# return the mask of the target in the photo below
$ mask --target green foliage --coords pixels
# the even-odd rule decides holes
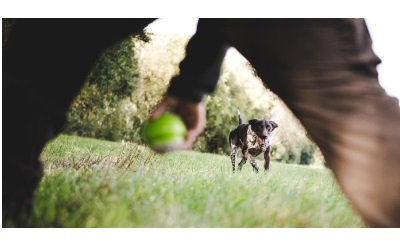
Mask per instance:
[[[129,96],[139,83],[139,71],[134,51],[134,37],[128,37],[109,48],[100,56],[93,68],[89,76],[89,80],[88,81],[89,85],[97,85],[102,93],[112,93],[113,97],[118,100],[125,97]]]
[[[186,39],[170,37],[155,37],[158,39],[149,38],[152,34],[144,33],[148,35],[140,34],[133,38],[126,39],[105,51],[94,67],[85,86],[73,104],[68,117],[67,125],[64,130],[65,133],[116,141],[127,140],[141,143],[140,132],[142,124],[147,120],[150,112],[160,100],[166,89],[170,78],[177,72],[178,64],[183,57]]]
[[[84,87],[74,102],[69,113],[67,124],[64,129],[65,134],[66,133],[115,141],[131,138],[131,132],[128,127],[129,120],[133,114],[127,115],[126,108],[123,101],[127,99],[129,100],[132,93],[140,85],[140,76],[138,64],[134,51],[135,42],[140,42],[149,41],[148,36],[144,33],[139,36],[140,40],[135,37],[129,37],[121,41],[104,51],[93,67],[92,70]]]
[[[125,128],[125,124],[118,105],[113,97],[112,93],[103,93],[97,85],[86,85],[83,89],[71,108],[68,118],[68,123],[63,132],[89,137],[95,137],[108,140],[121,140],[123,136],[122,132]]]
[[[282,162],[289,163],[293,163],[307,165],[313,164],[314,165],[325,165],[324,160],[320,151],[313,141],[310,138],[305,130],[299,122],[288,109],[284,103],[278,99],[276,99],[273,104],[273,108],[271,110],[271,116],[275,122],[277,122],[279,126],[273,133],[271,155],[272,159]]]
[[[179,62],[183,59],[188,38],[165,35],[152,36],[151,40],[143,38],[127,39],[107,50],[98,61],[90,74],[88,82],[72,106],[65,132],[71,134],[117,141],[124,140],[143,144],[140,134],[142,125],[148,118],[149,114],[162,98],[171,78],[178,73]],[[235,66],[225,63],[215,93],[206,98],[207,106],[207,124],[203,135],[199,137],[194,149],[201,152],[211,152],[221,154],[230,154],[230,147],[228,140],[229,132],[238,125],[237,110],[241,112],[244,123],[253,118],[273,120],[280,126],[272,133],[272,159],[288,163],[305,164],[318,164],[323,162],[323,158],[318,149],[308,137],[304,129],[280,100],[273,93],[266,89],[253,68],[247,63]]]
[[[236,73],[231,69],[225,67],[219,81],[217,89],[215,93],[207,98],[207,122],[205,131],[203,136],[196,145],[197,149],[203,152],[212,152],[222,154],[226,154],[230,152],[230,146],[228,140],[229,132],[238,125],[237,109],[242,113],[243,122],[247,122],[246,117],[249,119],[257,118],[259,119],[266,118],[269,112],[271,100],[274,99],[273,95],[263,87],[261,81],[253,76],[244,64],[241,73]]]
[[[149,114],[161,100],[165,92],[170,80],[178,71],[178,64],[183,59],[186,45],[188,38],[184,38],[172,36],[155,36],[150,43],[136,43],[136,52],[140,69],[140,86],[132,93],[130,101],[126,101],[125,105],[130,107],[128,113],[134,112],[134,115],[130,120],[129,128],[132,132],[129,140],[135,142],[142,143],[142,139],[140,137],[140,131],[143,124],[148,118]]]
[[[162,156],[154,154],[147,148],[133,144],[125,144],[68,136],[60,136],[46,146],[41,157],[45,164],[45,175],[36,193],[33,214],[27,219],[26,226],[31,227],[134,227],[138,228],[151,227],[236,227],[240,228],[253,227],[364,227],[360,217],[355,213],[335,182],[332,173],[327,169],[283,164],[272,162],[270,172],[266,175],[253,173],[249,164],[245,165],[241,173],[232,174],[229,156],[192,152],[182,152],[169,154]],[[6,227],[14,225],[7,222],[3,222]]]

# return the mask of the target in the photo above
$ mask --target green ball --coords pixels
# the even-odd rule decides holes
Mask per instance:
[[[142,136],[143,140],[154,150],[158,152],[162,153],[170,151],[175,150],[184,142],[187,130],[185,125],[179,116],[171,113],[164,113],[156,119],[148,121],[143,127]]]

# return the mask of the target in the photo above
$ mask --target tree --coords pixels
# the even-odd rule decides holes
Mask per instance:
[[[130,138],[130,132],[127,128],[126,122],[127,118],[122,105],[123,100],[130,97],[132,93],[140,84],[140,74],[138,65],[138,61],[135,55],[135,43],[146,43],[150,41],[151,34],[144,32],[138,35],[129,37],[117,43],[105,50],[94,65],[84,86],[74,102],[70,110],[64,132],[78,135],[116,141]]]
[[[185,48],[188,38],[165,35],[154,36],[150,40],[143,40],[136,37],[127,39],[107,50],[99,59],[92,71],[85,86],[80,95],[75,101],[68,119],[67,132],[85,136],[100,138],[116,141],[125,140],[143,144],[140,134],[142,125],[148,118],[149,114],[162,98],[172,77],[177,74],[179,70],[178,66],[185,54]],[[215,92],[206,98],[207,110],[207,121],[204,133],[195,144],[195,150],[223,154],[230,154],[230,147],[228,140],[229,132],[238,125],[237,109],[239,110],[245,123],[251,118],[274,120],[279,126],[272,134],[271,142],[272,148],[271,153],[272,159],[285,162],[307,164],[318,161],[323,162],[322,156],[299,122],[294,117],[277,96],[267,89],[250,64],[246,63],[233,67],[225,63]]]

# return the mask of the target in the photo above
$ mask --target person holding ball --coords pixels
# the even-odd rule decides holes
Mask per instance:
[[[185,139],[186,133],[186,127],[180,117],[172,113],[164,113],[157,118],[149,121],[143,126],[142,137],[147,144],[154,150],[160,153],[176,150],[180,148]]]

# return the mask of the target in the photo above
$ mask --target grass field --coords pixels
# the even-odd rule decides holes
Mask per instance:
[[[27,226],[32,227],[200,227],[236,228],[249,227],[364,227],[360,217],[354,212],[336,184],[329,169],[318,169],[305,166],[283,164],[272,162],[269,174],[254,174],[248,162],[241,173],[232,174],[230,160],[228,156],[190,152],[173,153],[161,156],[153,153],[147,148],[133,144],[125,144],[61,135],[47,146],[42,155],[42,160],[45,164],[45,175],[37,191],[33,214],[26,221]],[[12,226],[6,222],[5,226]]]

